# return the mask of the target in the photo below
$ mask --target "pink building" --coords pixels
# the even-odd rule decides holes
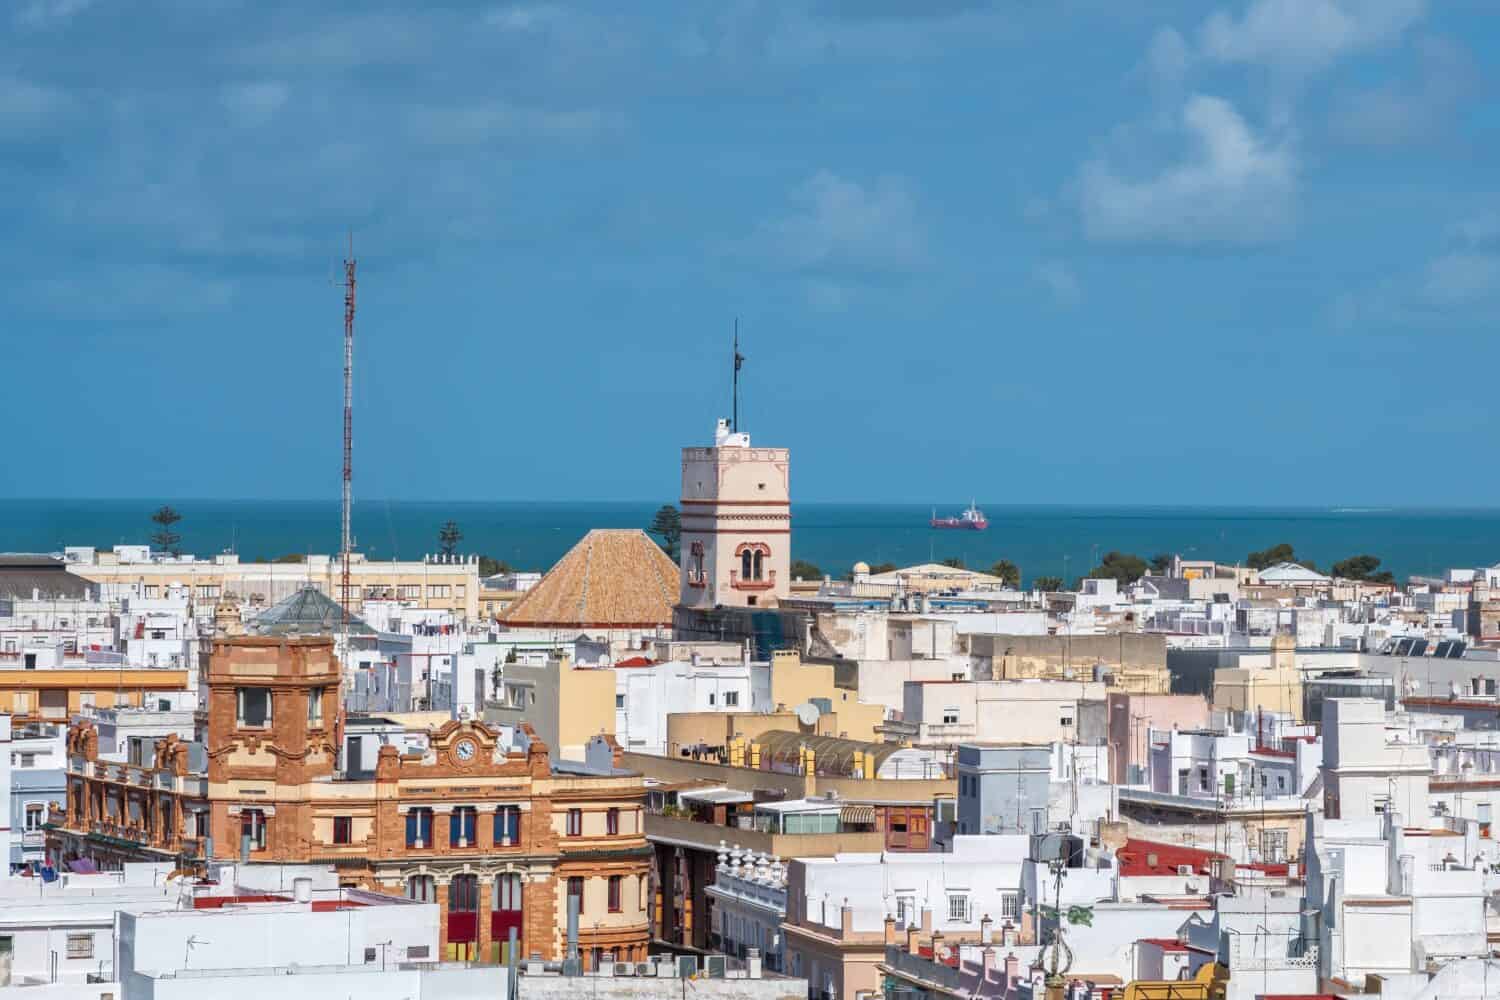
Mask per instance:
[[[1138,783],[1145,780],[1143,773],[1149,764],[1148,733],[1150,729],[1199,729],[1209,727],[1210,711],[1207,700],[1202,695],[1156,695],[1119,692],[1106,694],[1108,742],[1112,751],[1112,781],[1117,784],[1130,784],[1133,776]]]

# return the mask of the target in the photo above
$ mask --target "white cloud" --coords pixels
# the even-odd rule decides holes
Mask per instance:
[[[1343,55],[1379,46],[1397,37],[1426,14],[1427,0],[1253,0],[1240,19],[1220,10],[1209,17],[1200,29],[1199,46],[1204,57],[1220,62],[1259,64],[1302,75],[1323,70]]]
[[[1470,54],[1461,45],[1442,39],[1424,39],[1419,47],[1421,69],[1417,80],[1405,85],[1393,84],[1345,95],[1334,102],[1331,114],[1331,127],[1335,136],[1351,144],[1378,147],[1398,146],[1431,138],[1445,127],[1462,101],[1476,89],[1479,73]]]
[[[256,126],[268,122],[286,103],[290,93],[288,85],[278,81],[259,81],[232,85],[225,88],[223,95],[223,103],[232,116],[242,125]]]
[[[1163,27],[1156,32],[1149,47],[1145,63],[1147,71],[1157,82],[1166,85],[1174,85],[1184,78],[1191,65],[1193,54],[1183,36],[1172,27]]]
[[[1434,305],[1444,307],[1455,307],[1469,305],[1492,297],[1500,287],[1500,255],[1475,252],[1455,252],[1445,254],[1433,260],[1428,266],[1422,290],[1425,299]]]
[[[17,8],[15,15],[15,21],[26,28],[44,28],[64,23],[93,5],[94,0],[30,0]]]
[[[1054,260],[1038,263],[1033,272],[1034,278],[1049,291],[1057,303],[1064,306],[1074,306],[1081,300],[1082,291],[1076,275],[1064,262]]]
[[[1186,101],[1177,128],[1191,148],[1187,157],[1153,175],[1138,179],[1122,177],[1105,161],[1086,163],[1080,178],[1080,200],[1084,229],[1095,240],[1165,242],[1186,245],[1212,243],[1258,243],[1280,236],[1291,227],[1297,183],[1297,159],[1287,143],[1272,143],[1257,134],[1228,101],[1214,96],[1194,95]]]
[[[915,200],[907,184],[900,177],[883,176],[867,186],[822,169],[793,191],[795,212],[768,225],[765,235],[776,253],[795,268],[809,270],[891,271],[911,268],[925,256],[925,235],[918,216]]]
[[[51,129],[59,124],[59,119],[73,107],[70,98],[61,91],[20,79],[0,77],[0,139],[17,138]]]

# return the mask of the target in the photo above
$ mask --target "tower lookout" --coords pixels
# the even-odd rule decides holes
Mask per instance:
[[[688,608],[773,606],[788,594],[790,557],[789,449],[752,447],[749,434],[733,429],[729,420],[718,420],[712,447],[682,449],[681,606]]]

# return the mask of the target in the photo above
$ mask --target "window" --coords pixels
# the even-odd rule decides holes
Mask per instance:
[[[455,590],[455,597],[459,599],[465,598],[466,594],[466,589],[465,585],[456,585]]]
[[[477,823],[477,810],[473,807],[462,806],[454,808],[450,818],[450,847],[465,847],[474,846],[476,842],[475,836]]]
[[[399,598],[405,600],[417,600],[421,598],[421,584],[413,585],[401,585],[399,588]]]
[[[431,808],[418,808],[408,811],[406,819],[406,847],[411,848],[423,848],[429,846],[432,841],[431,834],[433,814]]]
[[[1277,785],[1279,791],[1286,791],[1286,776],[1283,774],[1277,774]]]
[[[612,836],[619,835],[619,831],[620,809],[611,807],[606,811],[606,834]]]
[[[318,686],[310,689],[307,710],[307,721],[310,726],[321,726],[323,719],[323,703],[326,691],[326,687]]]
[[[1207,791],[1209,788],[1208,768],[1204,767],[1198,767],[1198,782],[1200,791]]]
[[[242,809],[240,816],[241,822],[241,837],[243,842],[244,838],[248,837],[251,850],[258,851],[266,850],[266,829],[267,825],[265,813],[259,809]]]
[[[752,580],[753,560],[752,553],[748,549],[741,553],[741,580]]]
[[[346,816],[336,816],[333,820],[333,844],[346,845],[352,843],[352,817]]]
[[[1071,712],[1070,712],[1060,714],[1059,722],[1060,727],[1069,728],[1074,725],[1074,719]]]
[[[449,912],[476,912],[478,908],[478,876],[473,874],[457,874],[452,877],[449,888]]]
[[[1262,861],[1269,863],[1279,863],[1287,860],[1288,838],[1288,832],[1284,830],[1262,830],[1261,835],[1261,843]]]
[[[425,960],[429,959],[430,949],[428,945],[418,945],[416,946],[409,946],[406,951],[408,959],[413,960]]]
[[[610,875],[608,879],[608,910],[612,913],[622,912],[622,875]]]
[[[423,902],[433,902],[437,900],[435,878],[430,875],[417,875],[408,879],[406,887],[406,894],[407,898]]]
[[[31,707],[30,692],[19,691],[12,694],[12,711],[16,714],[26,714],[30,712]]]
[[[91,959],[94,955],[94,936],[89,933],[67,934],[66,953],[68,959]]]
[[[903,928],[914,924],[916,914],[914,898],[909,896],[898,896],[896,900],[896,923]]]
[[[200,599],[214,599],[219,596],[220,586],[213,584],[202,584],[197,587],[197,594]]]
[[[518,873],[506,873],[496,876],[494,891],[494,903],[493,908],[500,911],[519,912],[523,909],[523,893],[521,877]]]
[[[968,897],[964,895],[948,895],[948,918],[950,922],[968,922]]]
[[[716,698],[715,693],[711,692],[708,695],[708,704],[714,707]]]
[[[35,767],[36,757],[36,753],[23,752],[19,754],[18,766],[22,768],[30,768]]]
[[[580,808],[568,809],[566,821],[566,835],[572,837],[582,836],[582,813]]]
[[[1019,920],[1021,913],[1021,897],[1019,893],[1004,893],[1001,897],[1001,915],[1003,919]]]
[[[450,593],[450,589],[449,585],[432,584],[428,586],[428,598],[440,598],[445,599],[449,597]]]
[[[166,632],[162,629],[156,629],[151,631],[151,640],[166,640]]]
[[[624,709],[626,706],[626,696],[622,693],[617,693],[615,697],[615,705],[616,709]]]
[[[520,810],[518,806],[511,805],[497,807],[494,820],[494,846],[516,846],[520,845]]]
[[[728,691],[724,693],[724,705],[727,707],[737,707],[739,703],[738,691]]]
[[[80,710],[87,712],[95,707],[96,703],[95,692],[89,691],[83,691],[79,693],[79,700]]]
[[[250,728],[265,728],[271,724],[273,703],[270,689],[261,687],[243,687],[236,689],[237,701],[237,714],[236,721],[239,726]]]
[[[576,899],[579,913],[582,914],[583,910],[584,886],[584,879],[581,877],[574,876],[568,878],[568,896],[570,900]]]
[[[959,709],[956,707],[948,707],[943,710],[942,719],[943,724],[956,724],[959,720]]]
[[[40,830],[45,822],[46,814],[46,806],[39,803],[32,803],[25,806],[24,823],[24,830],[29,831]]]
[[[143,588],[145,599],[157,599],[160,594],[160,585],[145,585]]]
[[[364,963],[373,963],[378,958],[378,949],[375,947],[366,947],[364,950]]]

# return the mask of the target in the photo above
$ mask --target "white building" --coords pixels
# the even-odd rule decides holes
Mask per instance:
[[[713,916],[719,951],[743,959],[751,949],[759,949],[765,969],[776,972],[785,971],[785,946],[781,929],[786,910],[787,867],[785,862],[752,852],[735,849],[719,853],[714,882],[704,890],[714,901]]]
[[[668,753],[667,736],[669,714],[707,713],[766,712],[772,710],[770,665],[765,662],[718,664],[695,661],[638,662],[629,659],[615,665],[616,737],[626,750],[660,755]]]

